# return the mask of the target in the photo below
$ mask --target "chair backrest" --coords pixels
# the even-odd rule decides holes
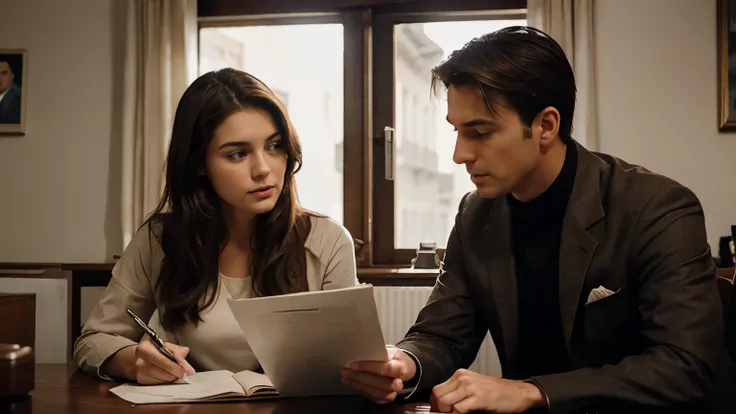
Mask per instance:
[[[728,315],[728,311],[731,304],[731,300],[733,296],[734,288],[734,284],[732,280],[728,278],[720,276],[716,278],[717,282],[717,286],[719,295],[723,308],[724,318]]]
[[[725,277],[717,277],[717,283],[718,289],[723,309],[724,323],[724,333],[725,341],[728,351],[732,358],[736,361],[736,300],[733,299],[736,294],[736,286],[733,279]]]

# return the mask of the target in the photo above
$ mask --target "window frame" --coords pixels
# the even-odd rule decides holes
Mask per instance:
[[[198,40],[200,29],[207,27],[339,23],[343,25],[344,44],[343,125],[343,165],[352,167],[343,169],[343,223],[355,240],[358,268],[409,268],[416,253],[416,249],[397,249],[394,245],[396,220],[394,182],[385,178],[385,170],[383,125],[397,125],[395,117],[394,43],[393,28],[394,24],[428,22],[470,20],[491,17],[501,19],[526,18],[526,0],[427,0],[417,1],[395,0],[318,0],[307,2],[300,0],[272,0],[268,2],[240,0],[198,0]],[[444,249],[437,249],[442,256]]]
[[[369,112],[366,104],[369,100],[369,83],[365,82],[369,58],[368,27],[365,23],[367,16],[365,11],[335,12],[280,14],[250,14],[234,16],[220,16],[198,17],[197,38],[202,28],[222,27],[313,24],[324,24],[337,23],[343,25],[344,45],[343,60],[343,94],[357,99],[343,99],[343,164],[352,166],[343,170],[343,223],[356,241],[356,246],[368,246],[370,242],[370,228],[369,189],[370,184],[366,179],[370,174],[370,149],[367,144],[369,133],[366,112]],[[370,263],[369,249],[357,248],[359,265]]]
[[[398,24],[452,21],[464,21],[483,19],[526,19],[526,9],[486,9],[485,10],[455,11],[416,13],[387,12],[374,14],[372,19],[373,37],[373,123],[377,134],[374,138],[373,154],[383,154],[385,150],[384,137],[379,135],[385,126],[395,127],[399,121],[396,118],[396,94],[402,91],[395,91],[395,45],[394,26]],[[397,248],[395,243],[396,233],[396,212],[395,179],[387,179],[385,159],[379,156],[373,158],[373,215],[372,220],[373,264],[392,267],[409,266],[416,255],[416,248]],[[434,240],[439,245],[443,245],[447,240]],[[441,248],[437,251],[441,256],[445,249]]]

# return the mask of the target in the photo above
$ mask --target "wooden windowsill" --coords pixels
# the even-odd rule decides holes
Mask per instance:
[[[0,273],[7,277],[11,274],[24,275],[28,277],[44,277],[44,272],[48,278],[52,273],[54,278],[59,277],[57,272],[48,272],[52,270],[95,272],[102,272],[111,271],[116,262],[99,262],[97,263],[0,263]],[[360,267],[356,270],[360,280],[382,281],[397,280],[429,281],[433,284],[439,273],[439,269],[414,269],[406,267],[375,266],[371,267]],[[733,267],[717,269],[717,276],[732,279],[735,271]]]
[[[439,273],[439,269],[414,269],[406,267],[395,267],[383,266],[381,267],[359,267],[357,271],[358,277],[379,278],[402,278],[411,279],[436,278]],[[76,271],[111,271],[115,264],[113,261],[106,263],[64,263],[59,267],[63,270]]]
[[[0,269],[5,269],[0,273],[0,277],[13,277],[40,278],[59,277],[66,272],[70,272],[78,278],[83,276],[86,278],[108,277],[116,262],[99,262],[97,263],[0,263]],[[368,283],[378,286],[433,286],[439,273],[439,269],[419,269],[388,267],[358,267],[357,272],[359,282]]]
[[[378,286],[433,286],[439,273],[439,269],[416,269],[406,268],[376,267],[360,267],[357,270],[358,280],[363,283],[369,283]]]
[[[359,276],[374,277],[392,277],[415,278],[436,278],[439,273],[439,269],[417,269],[407,268],[385,267],[360,267],[356,270]]]
[[[116,262],[97,262],[95,263],[0,263],[0,269],[9,270],[23,270],[36,271],[52,269],[58,270],[77,271],[111,271]],[[380,278],[390,277],[413,278],[435,278],[439,273],[439,269],[414,269],[407,267],[377,266],[359,267],[357,270],[358,275],[362,276]]]

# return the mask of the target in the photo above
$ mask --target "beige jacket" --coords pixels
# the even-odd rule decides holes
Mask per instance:
[[[105,379],[110,379],[98,371],[100,366],[111,356],[121,349],[138,343],[143,333],[126,312],[127,307],[144,320],[151,320],[151,327],[167,340],[190,348],[188,359],[196,370],[214,370],[225,369],[234,372],[258,368],[258,362],[252,353],[242,332],[227,305],[227,300],[251,297],[252,287],[250,278],[238,279],[221,276],[218,296],[214,304],[200,314],[203,320],[196,326],[188,324],[174,334],[163,331],[158,320],[158,304],[154,292],[163,256],[163,251],[157,239],[149,236],[148,226],[137,232],[112,271],[112,278],[103,295],[86,322],[74,348],[74,358],[79,367],[87,373]],[[317,290],[343,288],[358,284],[353,240],[348,231],[340,224],[329,218],[312,216],[312,230],[306,239],[305,246],[313,255],[306,255],[309,290]]]

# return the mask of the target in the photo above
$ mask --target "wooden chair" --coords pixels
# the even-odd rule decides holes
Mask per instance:
[[[719,295],[722,305],[723,309],[724,319],[728,316],[731,305],[731,301],[734,294],[734,283],[733,279],[725,277],[719,276],[715,279],[717,279],[717,286]]]
[[[717,285],[720,298],[723,307],[724,325],[724,335],[725,343],[728,353],[734,362],[736,359],[736,298],[736,289],[733,276],[718,275],[717,280]],[[736,373],[732,367],[720,380],[718,385],[717,398],[718,414],[732,414],[736,412],[736,396],[731,388],[736,380]]]
[[[736,286],[732,278],[718,277],[717,280],[719,295],[723,306],[724,326],[724,334],[726,346],[731,357],[736,361],[736,300],[734,300],[734,296],[736,296]]]

